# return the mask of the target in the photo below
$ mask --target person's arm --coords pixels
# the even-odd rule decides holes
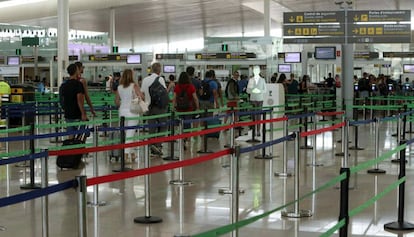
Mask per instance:
[[[141,89],[139,85],[135,83],[134,84],[134,88],[136,95],[140,97],[141,99],[145,101],[145,97],[143,93],[142,94]]]
[[[82,121],[86,121],[88,120],[87,117],[86,112],[84,108],[84,104],[85,96],[83,93],[78,93],[77,96],[77,103],[79,108],[81,112],[81,119]]]
[[[219,106],[218,97],[217,89],[213,89],[213,93],[214,101],[215,108],[219,108],[220,104]]]
[[[120,101],[120,96],[117,90],[115,93],[115,103],[118,108],[120,107],[121,99]]]
[[[82,78],[81,81],[82,84],[84,89],[84,96],[88,105],[93,116],[96,116],[96,114],[94,110],[93,106],[88,93],[88,89],[87,85],[86,80]]]

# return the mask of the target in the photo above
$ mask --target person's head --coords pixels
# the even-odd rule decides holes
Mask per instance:
[[[84,67],[82,63],[83,62],[78,61],[74,63],[78,68],[80,73],[82,74],[84,69]]]
[[[290,74],[290,78],[292,81],[295,77],[295,74],[293,73]]]
[[[188,66],[186,69],[187,74],[191,77],[195,76],[194,75],[195,69],[193,66]]]
[[[172,74],[170,74],[169,77],[169,81],[171,82],[175,81],[175,76]]]
[[[238,71],[237,70],[233,72],[233,78],[234,80],[238,80],[240,75]]]
[[[71,78],[76,77],[78,76],[79,72],[79,71],[78,67],[74,64],[70,64],[67,68],[67,72],[70,76]]]
[[[336,74],[335,77],[335,79],[340,79],[340,75],[338,74]]]
[[[116,80],[120,79],[121,75],[121,73],[119,72],[114,72],[114,79]]]
[[[125,88],[129,86],[130,84],[134,82],[133,79],[133,71],[130,69],[125,69],[122,74],[120,81],[120,84]]]
[[[278,83],[284,83],[286,79],[287,79],[285,74],[283,73],[281,73],[277,82]]]
[[[190,84],[190,77],[187,72],[181,72],[181,74],[179,76],[178,83],[181,84]]]
[[[328,78],[331,78],[332,77],[332,73],[328,73]]]
[[[206,70],[205,77],[205,78],[209,79],[213,79],[213,72],[212,74],[213,71],[212,70],[208,70],[207,72]]]
[[[211,73],[211,78],[214,79],[216,78],[215,71],[213,70],[209,70]]]
[[[158,75],[161,73],[161,64],[158,62],[156,62],[152,64],[151,69],[152,72]]]

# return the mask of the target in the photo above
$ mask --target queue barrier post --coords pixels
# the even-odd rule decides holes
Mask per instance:
[[[49,223],[48,200],[48,196],[42,196],[41,200],[42,206],[42,236],[44,237],[48,237],[49,235]],[[42,176],[42,183],[41,187],[44,188],[48,187],[48,155],[47,155],[41,160],[41,164],[42,170],[41,172]],[[43,150],[43,152],[47,152],[47,150]]]
[[[203,150],[198,151],[197,153],[201,154],[212,153],[211,151],[208,151],[208,136],[209,135],[205,134],[202,136],[203,142]],[[205,108],[204,113],[204,118],[207,118],[208,116],[208,110],[209,109]],[[208,130],[208,122],[206,121],[204,121],[204,129],[207,130]]]
[[[194,183],[190,181],[184,181],[183,167],[179,167],[178,169],[179,173],[179,179],[177,180],[171,180],[169,183],[173,185],[190,185]],[[178,140],[179,154],[179,161],[183,161],[184,159],[184,150],[183,152],[184,147],[184,143],[182,138]],[[185,120],[181,119],[179,121],[179,126],[180,134],[184,134],[184,121]]]
[[[384,225],[384,229],[390,231],[414,231],[414,224],[404,221],[405,205],[405,185],[406,181],[405,181],[400,184],[399,183],[398,204],[398,220],[395,222],[388,223]],[[399,173],[398,179],[402,179],[402,178],[406,177],[406,161],[405,163],[406,155],[406,149],[402,149],[400,152]],[[406,140],[402,140],[401,142],[400,140],[400,145],[406,144]]]
[[[348,236],[349,216],[349,186],[350,172],[350,168],[346,167],[346,165],[344,161],[342,167],[340,170],[340,174],[346,173],[346,178],[342,180],[341,179],[340,188],[340,209],[339,220],[345,219],[345,225],[341,227],[339,231],[340,237],[346,237]]]
[[[41,184],[36,184],[35,181],[35,161],[36,160],[32,159],[29,161],[30,173],[30,182],[29,184],[21,185],[20,188],[25,190],[30,189],[39,189],[41,188]],[[31,123],[30,126],[30,135],[32,135],[32,137],[30,140],[30,150],[31,154],[35,154],[35,140],[33,137],[35,134],[35,128],[34,123]],[[23,116],[22,121],[24,123],[25,118]]]
[[[313,147],[308,145],[308,139],[306,135],[303,139],[304,139],[304,145],[299,148],[301,149],[313,149]],[[307,131],[308,131],[308,117],[303,118],[304,120],[304,130]],[[304,112],[306,114],[308,113],[308,109],[309,108],[305,107]],[[300,118],[300,124],[302,124],[302,118]],[[300,131],[302,128],[301,126]]]
[[[126,167],[125,156],[125,148],[121,148],[120,150],[119,148],[120,158],[120,163],[121,161],[120,168],[118,169],[114,169],[113,172],[120,172],[129,171],[133,169]],[[124,115],[123,117],[122,115],[120,118],[120,144],[125,144],[126,142],[125,120],[125,119]],[[94,169],[95,167],[95,157],[94,159]],[[96,158],[96,162],[97,164],[97,160]],[[97,145],[98,144],[94,145],[97,146]],[[94,136],[95,138],[95,133]],[[96,128],[95,130],[97,130]],[[97,170],[97,167],[96,168]]]
[[[88,202],[89,205],[92,206],[105,206],[107,203],[104,201],[99,201],[99,186],[98,184],[93,186],[93,201]],[[98,177],[99,175],[98,169],[99,171],[98,164],[98,152],[94,152],[93,155],[93,175],[94,177]],[[97,147],[98,145],[98,136],[99,138],[98,131],[98,127],[95,123],[94,125],[93,134],[93,143],[94,147]],[[122,162],[123,158],[122,160],[121,158],[121,164]]]
[[[397,118],[397,135],[396,133],[397,140],[397,144],[400,144],[402,136],[401,133],[402,123],[402,121],[399,115]],[[399,163],[400,161],[400,153],[397,153],[397,157],[396,159],[392,159],[391,162],[394,163]]]
[[[254,157],[256,159],[271,159],[273,158],[272,154],[266,154],[266,147],[262,148],[262,154]],[[262,142],[263,144],[266,143],[266,124],[262,124]],[[266,119],[266,113],[264,112],[262,116],[263,121],[267,120]],[[272,109],[270,112],[270,117],[272,118],[273,116]],[[271,130],[271,133],[273,133],[273,130]]]
[[[287,142],[288,142],[287,140],[283,142],[283,154],[282,165],[283,169],[282,172],[278,172],[274,174],[275,176],[280,177],[291,177],[293,173],[289,173],[287,169],[287,148]],[[286,121],[283,121],[283,129],[284,137],[287,137],[288,135],[288,120],[284,120]]]
[[[233,177],[231,185],[233,191],[234,190],[240,190],[239,180],[240,164],[240,145],[236,145],[238,146],[233,147],[233,151],[231,157],[232,161],[233,159],[233,164],[232,168],[233,172]],[[232,209],[232,224],[237,223],[239,220],[239,192],[232,192],[232,197],[231,201],[232,205],[231,211]],[[236,228],[237,229],[233,231],[233,236],[238,236],[238,229]]]
[[[353,125],[354,127],[354,145],[353,147],[349,147],[349,150],[364,150],[364,148],[360,147],[359,148],[358,131],[358,125],[357,124]],[[356,109],[354,109],[354,120],[357,121],[358,119],[358,110]]]
[[[174,151],[175,140],[171,140],[168,145],[170,149],[169,154],[168,156],[162,158],[163,160],[168,161],[176,161],[180,159],[180,156],[178,157],[175,156]],[[171,122],[169,126],[170,130],[170,134],[173,135],[175,134],[175,114],[174,110],[171,111],[170,120]],[[180,147],[179,149],[181,149]],[[180,140],[181,142],[181,139]]]
[[[375,158],[376,160],[379,156],[379,121],[378,119],[374,119],[375,133]],[[367,173],[372,174],[385,174],[386,172],[385,170],[379,169],[379,162],[377,162],[374,169],[371,169],[367,171]]]
[[[256,123],[253,125],[252,126],[252,132],[251,136],[252,135],[251,139],[250,139],[245,142],[250,143],[257,143],[261,142],[260,140],[256,139],[257,132],[260,132],[256,130],[256,125],[257,127]],[[254,109],[252,116],[252,121],[255,122],[257,122],[258,118],[257,120],[258,115],[260,118],[260,115],[255,114],[258,113],[258,109],[256,112]]]
[[[87,201],[86,203],[87,195],[87,185],[86,180],[87,182],[87,177],[85,176],[76,176],[77,185],[78,197],[78,236],[81,237],[86,237],[88,236],[87,232],[87,206],[86,208]]]
[[[341,152],[335,154],[335,156],[344,156],[345,148],[345,143],[348,143],[348,140],[345,140],[345,126],[342,126],[341,131],[341,140],[337,142],[341,142]],[[345,117],[343,115],[342,119],[342,122],[345,122]]]
[[[295,160],[294,164],[295,168],[294,183],[294,197],[295,201],[294,206],[294,210],[290,211],[282,211],[281,216],[282,214],[282,217],[294,218],[311,217],[313,213],[309,210],[300,210],[299,207],[299,197],[300,169],[299,161],[300,159],[300,134],[299,132],[295,132],[296,137],[295,138]]]
[[[144,176],[145,182],[145,216],[142,216],[134,218],[134,223],[147,224],[159,223],[163,221],[160,217],[152,216],[151,215],[151,209],[150,211],[151,204],[150,199],[151,201],[150,192],[150,175],[148,174]],[[145,158],[144,164],[145,168],[149,168],[150,166],[149,151],[149,146],[147,143],[144,148],[144,160]]]
[[[316,163],[317,149],[317,134],[316,134],[312,136],[312,141],[314,148],[312,152],[312,157],[311,164],[308,164],[308,166],[310,166],[319,167],[325,165],[321,163]],[[317,129],[316,120],[316,113],[313,117],[313,119],[315,122],[313,124],[313,128],[311,129],[315,130]]]

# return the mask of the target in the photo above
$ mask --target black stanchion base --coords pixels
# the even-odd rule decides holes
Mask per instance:
[[[392,158],[391,163],[399,163],[400,161],[400,159],[393,159]],[[406,163],[409,161],[405,160],[405,164]]]
[[[88,201],[87,204],[88,207],[93,207],[106,206],[107,204],[107,202],[105,201],[98,201],[98,203],[95,203],[91,201]]]
[[[131,168],[123,167],[125,168],[121,168],[112,170],[114,172],[122,172],[134,170]]]
[[[313,147],[312,146],[304,145],[306,146],[301,146],[300,149],[313,149]]]
[[[396,133],[391,135],[392,137],[396,137],[398,135]]]
[[[307,164],[307,166],[318,167],[324,166],[324,164],[318,163],[313,164],[311,163],[312,164]]]
[[[262,141],[255,139],[254,139],[250,139],[245,142],[250,143],[258,143]]]
[[[344,156],[344,152],[339,152],[341,153],[335,153],[335,156]]]
[[[179,157],[169,156],[161,158],[166,161],[178,161],[179,159]]]
[[[363,150],[366,148],[358,147],[354,147],[356,146],[352,147],[349,147],[349,150]]]
[[[205,154],[214,153],[211,151],[200,151],[202,150],[196,152],[199,154]]]
[[[20,186],[20,189],[28,190],[29,189],[41,189],[41,184],[28,184]]]
[[[138,217],[134,218],[134,223],[149,224],[157,223],[161,223],[163,220],[161,218],[152,216],[144,216],[142,217]]]
[[[372,174],[385,174],[386,172],[386,171],[381,169],[375,168],[376,169],[371,169],[367,171],[367,173]]]
[[[269,155],[264,155],[266,156],[259,155],[254,157],[256,159],[273,159],[274,157],[275,156]]]
[[[414,231],[414,225],[410,223],[406,222],[393,222],[391,223],[385,224],[384,227],[385,230],[404,231]]]

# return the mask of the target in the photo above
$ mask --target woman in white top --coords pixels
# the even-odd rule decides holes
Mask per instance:
[[[253,69],[254,77],[250,78],[250,79],[247,86],[247,93],[250,94],[250,101],[253,106],[258,110],[263,106],[264,95],[265,95],[267,89],[265,80],[260,75],[260,67],[255,65]],[[260,136],[260,123],[255,126],[257,136]],[[254,121],[257,121],[261,120],[260,115],[257,115],[253,116]]]
[[[119,115],[120,117],[124,116],[126,118],[137,117],[138,115],[130,112],[130,108],[131,102],[133,98],[133,91],[138,97],[144,98],[138,85],[134,82],[133,77],[133,71],[130,69],[125,69],[122,74],[118,88],[116,92],[116,96],[115,101],[119,109]],[[134,153],[132,148],[125,148],[125,154],[126,160],[134,161],[136,158],[136,154]],[[138,126],[138,120],[132,120],[126,119],[125,126]],[[126,139],[133,137],[135,133],[135,129],[127,129],[125,133],[126,135]]]

